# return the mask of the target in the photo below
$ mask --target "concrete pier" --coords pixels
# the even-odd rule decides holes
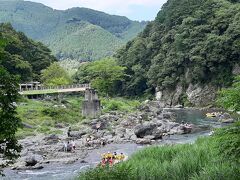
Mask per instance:
[[[94,118],[100,115],[101,113],[101,104],[99,99],[98,98],[97,92],[93,89],[86,89],[85,94],[85,100],[83,101],[82,110],[82,115],[86,117],[90,117]]]

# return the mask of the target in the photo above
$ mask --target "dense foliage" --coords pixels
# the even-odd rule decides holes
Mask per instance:
[[[187,88],[190,83],[197,84],[205,84],[210,83],[215,86],[222,87],[230,85],[232,81],[232,70],[234,65],[239,63],[240,55],[240,6],[239,1],[219,0],[169,0],[158,14],[154,22],[151,22],[139,36],[130,42],[116,54],[120,64],[127,67],[127,72],[130,76],[125,87],[125,94],[131,95],[140,94],[146,90],[158,87],[161,89],[174,89],[178,83],[184,88]]]
[[[74,77],[75,81],[78,83],[90,83],[92,87],[96,89],[101,93],[104,95],[115,95],[119,93],[121,89],[122,83],[124,79],[125,73],[124,75],[125,68],[118,65],[117,64],[116,60],[111,58],[106,58],[108,59],[104,59],[97,61],[89,63],[84,63],[86,64],[81,65]]]
[[[227,128],[221,129],[212,137],[202,139],[198,139],[196,143],[192,144],[161,146],[152,147],[141,150],[135,154],[127,161],[113,167],[98,168],[90,170],[84,173],[80,174],[79,179],[82,180],[116,180],[114,179],[123,180],[154,180],[158,179],[175,180],[189,180],[187,179],[196,180],[214,179],[217,180],[235,180],[239,179],[240,170],[239,167],[240,163],[239,158],[239,145],[240,125],[238,121],[236,124]]]
[[[234,82],[231,88],[224,89],[219,92],[218,100],[217,101],[219,105],[227,109],[233,110],[236,111],[240,111],[240,76],[236,77]]]
[[[10,24],[0,24],[0,64],[10,73],[14,75],[19,75],[21,81],[38,80],[40,75],[41,71],[49,66],[53,62],[57,60],[50,54],[50,50],[40,43],[35,42],[27,38],[23,33],[15,31]]]
[[[4,68],[0,66],[0,156],[11,160],[12,159],[18,156],[19,150],[20,152],[20,147],[17,143],[17,140],[15,136],[18,127],[20,127],[21,123],[20,119],[17,117],[16,108],[14,104],[16,101],[18,97],[18,85],[17,83],[18,81],[16,77],[9,74]],[[1,171],[2,162],[0,165],[0,169]]]
[[[14,28],[25,33],[34,40],[38,40],[49,46],[50,48],[59,59],[75,59],[85,61],[99,59],[113,54],[115,50],[142,31],[146,24],[146,22],[141,23],[127,19],[126,17],[109,15],[102,12],[84,8],[74,8],[63,11],[57,11],[38,3],[23,1],[12,0],[14,1],[0,0],[0,22],[9,22],[13,24]]]
[[[65,85],[71,84],[72,81],[70,77],[64,69],[56,62],[52,64],[48,67],[48,68],[42,71],[41,77],[41,81],[44,85],[48,86],[52,86]]]

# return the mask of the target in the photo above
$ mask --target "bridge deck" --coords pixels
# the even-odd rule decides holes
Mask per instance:
[[[65,86],[49,88],[44,88],[35,90],[33,89],[23,90],[19,92],[19,94],[24,95],[37,95],[48,94],[61,93],[78,92],[83,92],[90,88],[90,85],[86,84],[82,85],[75,85]]]

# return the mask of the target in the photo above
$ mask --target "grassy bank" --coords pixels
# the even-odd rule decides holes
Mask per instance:
[[[57,124],[61,124],[64,126],[68,126],[71,124],[75,124],[81,122],[83,119],[80,112],[81,110],[81,106],[83,98],[79,97],[67,97],[64,98],[62,104],[55,100],[47,100],[49,101],[41,100],[36,100],[22,99],[17,108],[18,116],[21,118],[22,122],[28,125],[33,128],[26,128],[20,129],[17,133],[18,138],[22,138],[26,136],[33,135],[39,133],[52,134],[50,133],[59,134],[63,132],[56,127]]]
[[[23,128],[18,130],[17,135],[18,138],[23,138],[27,136],[34,135],[38,133],[51,134],[60,134],[63,132],[57,128],[56,129],[56,125],[62,124],[64,126],[73,126],[76,131],[81,124],[81,122],[87,118],[81,116],[81,111],[83,96],[76,96],[72,95],[72,96],[64,96],[61,103],[56,100],[37,100],[23,99],[18,103],[17,112],[23,123],[27,124],[30,128]],[[101,100],[103,109],[103,113],[107,113],[111,111],[130,112],[135,111],[140,104],[140,102],[136,100],[130,100],[122,98],[111,98],[113,99],[102,98]]]
[[[121,164],[117,165],[112,168],[97,168],[86,172],[80,175],[78,179],[81,180],[151,180],[157,180],[161,179],[168,180],[185,180],[189,179],[194,180],[235,180],[239,179],[240,171],[239,167],[240,159],[240,123],[234,124],[234,126],[217,131],[213,137],[199,139],[196,143],[192,144],[179,145],[147,148],[133,155],[130,160]]]
[[[140,105],[141,104],[139,100],[134,100],[122,98],[114,98],[110,99],[106,98],[102,98],[101,101],[103,109],[103,113],[106,113],[112,111],[128,112],[132,112],[136,110]]]

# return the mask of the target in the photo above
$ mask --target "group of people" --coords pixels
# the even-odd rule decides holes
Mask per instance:
[[[220,117],[224,114],[221,112],[213,112],[211,113],[207,113],[206,116],[209,117]]]
[[[71,142],[67,141],[69,142],[64,142],[64,152],[74,152],[76,148],[76,145],[74,140],[69,141]]]
[[[112,153],[108,152],[109,153],[102,154],[102,160],[100,165],[103,167],[107,166],[111,166],[117,163],[122,161],[126,158],[124,154],[123,153],[117,154],[116,152]]]

